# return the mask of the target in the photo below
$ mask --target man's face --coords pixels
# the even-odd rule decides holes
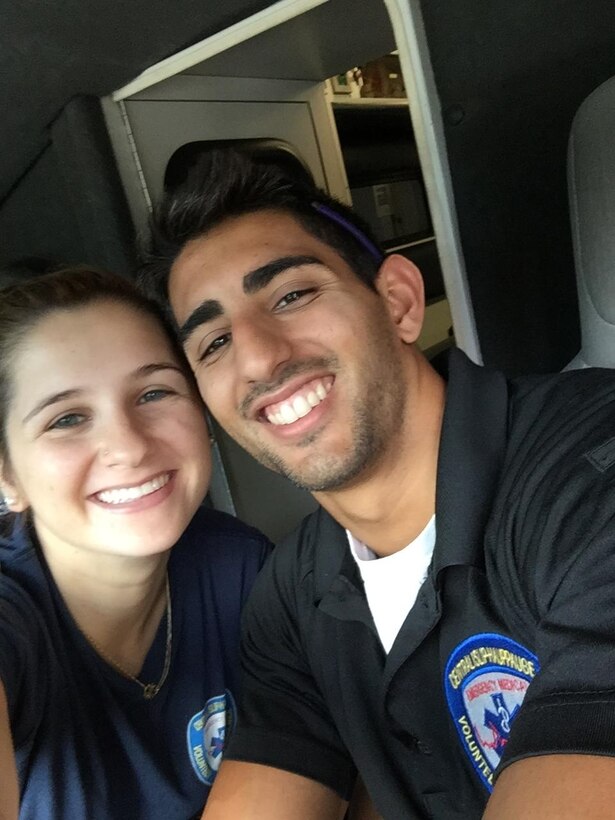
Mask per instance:
[[[406,392],[400,342],[381,296],[362,284],[336,252],[307,233],[291,216],[268,210],[231,219],[186,246],[171,270],[169,289],[170,303],[183,335],[185,349],[205,402],[225,430],[258,460],[312,492],[343,488],[373,468],[386,450],[390,450],[404,412]]]

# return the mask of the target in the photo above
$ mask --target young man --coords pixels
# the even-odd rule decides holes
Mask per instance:
[[[215,153],[188,186],[165,201],[154,229],[152,261],[142,277],[150,291],[169,301],[204,400],[225,429],[260,461],[312,491],[322,507],[278,547],[257,583],[244,619],[244,693],[239,719],[205,814],[212,819],[323,820],[342,817],[357,769],[377,809],[387,819],[480,817],[492,791],[486,818],[604,817],[611,809],[608,781],[615,775],[615,457],[615,374],[594,370],[515,380],[473,365],[460,351],[452,351],[446,384],[415,346],[425,309],[419,270],[399,254],[384,257],[355,215],[322,193],[235,154]]]

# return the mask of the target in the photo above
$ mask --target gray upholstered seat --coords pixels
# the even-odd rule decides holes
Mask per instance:
[[[573,121],[568,152],[568,177],[570,209],[578,292],[582,343],[581,349],[566,369],[594,366],[615,367],[615,76],[599,86],[581,105]]]

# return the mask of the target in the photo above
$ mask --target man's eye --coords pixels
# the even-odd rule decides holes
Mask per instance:
[[[221,351],[229,342],[231,337],[231,333],[226,333],[214,339],[198,356],[198,361],[202,362],[210,358]]]
[[[162,388],[157,388],[146,391],[139,399],[139,403],[146,403],[159,401],[167,396],[171,395],[174,392],[170,390]]]
[[[66,429],[76,427],[81,424],[86,420],[86,415],[79,413],[68,413],[56,419],[46,428],[50,430],[57,429]]]
[[[304,289],[299,289],[293,290],[284,295],[275,305],[275,309],[286,307],[303,299],[314,294],[316,288],[308,288]]]

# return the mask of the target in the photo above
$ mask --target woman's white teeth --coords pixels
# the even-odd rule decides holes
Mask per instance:
[[[318,382],[309,391],[304,394],[298,394],[291,399],[281,403],[266,410],[266,416],[268,421],[275,425],[287,425],[295,422],[299,419],[305,416],[327,396],[328,390],[322,382]]]
[[[158,490],[162,487],[167,484],[170,478],[170,474],[164,474],[157,477],[138,486],[112,489],[103,491],[97,494],[97,498],[104,503],[113,504],[127,503],[148,495]]]

